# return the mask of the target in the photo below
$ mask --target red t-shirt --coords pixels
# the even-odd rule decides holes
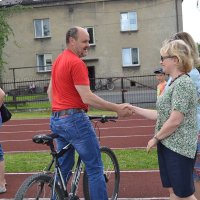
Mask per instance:
[[[75,87],[75,85],[89,85],[88,70],[86,65],[85,64],[79,57],[69,50],[64,50],[58,57],[53,64],[52,71],[52,110],[55,111],[63,110],[73,108],[81,108],[85,110],[88,110],[88,105],[84,104],[80,96]]]

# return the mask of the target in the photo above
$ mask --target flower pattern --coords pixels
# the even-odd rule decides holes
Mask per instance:
[[[159,131],[165,122],[169,118],[171,111],[176,110],[184,114],[184,120],[176,130],[168,137],[162,140],[161,143],[165,146],[173,151],[190,158],[194,158],[196,153],[197,145],[197,137],[198,133],[197,124],[197,95],[195,87],[190,77],[186,75],[183,75],[176,79],[162,96],[158,97],[156,105],[158,113],[158,117],[155,130],[155,134]]]

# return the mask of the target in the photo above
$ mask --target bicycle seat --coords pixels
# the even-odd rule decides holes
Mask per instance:
[[[32,139],[34,143],[41,144],[49,144],[53,142],[53,139],[58,137],[58,135],[54,134],[42,134],[38,135],[33,136],[33,138]]]

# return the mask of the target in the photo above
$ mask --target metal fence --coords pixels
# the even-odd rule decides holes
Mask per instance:
[[[150,108],[155,107],[156,97],[156,87],[157,83],[154,75],[145,75],[141,76],[121,77],[98,78],[96,79],[90,79],[90,86],[92,91],[99,96],[108,101],[116,103],[122,103],[126,102],[137,105],[143,107]],[[6,93],[5,103],[12,109],[18,110],[21,109],[29,109],[49,108],[48,100],[47,95],[47,90],[49,82],[49,79],[45,79],[41,80],[35,80],[12,82],[5,82],[1,84],[1,87]]]

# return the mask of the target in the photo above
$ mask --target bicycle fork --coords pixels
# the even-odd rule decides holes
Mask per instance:
[[[77,188],[78,190],[78,185],[80,178],[81,172],[83,167],[83,163],[79,155],[78,159],[76,169],[74,173],[73,179],[71,185],[71,189],[69,195],[69,197],[74,197],[76,196]]]

